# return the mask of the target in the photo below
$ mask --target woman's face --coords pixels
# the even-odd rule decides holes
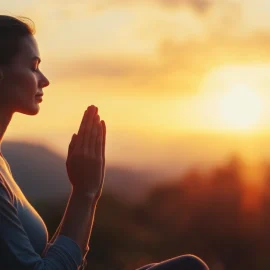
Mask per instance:
[[[21,39],[20,50],[18,54],[14,57],[9,65],[0,67],[0,69],[3,73],[3,79],[0,83],[0,109],[5,108],[11,113],[18,112],[30,115],[34,115],[38,113],[39,109],[39,104],[40,102],[36,95],[43,94],[42,88],[43,88],[49,85],[49,81],[42,73],[39,69],[39,61],[40,57],[38,47],[36,41],[33,36],[29,35]]]

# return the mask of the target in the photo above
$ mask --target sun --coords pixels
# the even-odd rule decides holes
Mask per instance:
[[[262,112],[262,101],[259,95],[253,90],[246,86],[238,86],[231,87],[228,91],[225,91],[224,95],[220,97],[219,109],[220,111],[220,116],[225,128],[229,129],[240,130],[247,130],[255,128],[260,119]]]

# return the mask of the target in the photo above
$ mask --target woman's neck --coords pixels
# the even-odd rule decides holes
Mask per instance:
[[[13,113],[12,113],[6,109],[0,107],[0,154],[3,158],[2,149],[2,143],[4,135],[11,120],[13,115]]]

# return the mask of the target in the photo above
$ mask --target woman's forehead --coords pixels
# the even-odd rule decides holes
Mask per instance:
[[[30,61],[34,58],[32,57],[38,57],[40,58],[38,46],[36,41],[33,36],[29,36],[22,38],[22,39],[20,43],[20,48],[19,52],[17,56],[17,60],[21,60]]]

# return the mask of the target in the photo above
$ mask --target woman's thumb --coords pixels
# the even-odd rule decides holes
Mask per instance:
[[[74,148],[76,141],[77,135],[75,134],[73,134],[71,141],[69,145],[68,154],[70,155],[72,151]]]

